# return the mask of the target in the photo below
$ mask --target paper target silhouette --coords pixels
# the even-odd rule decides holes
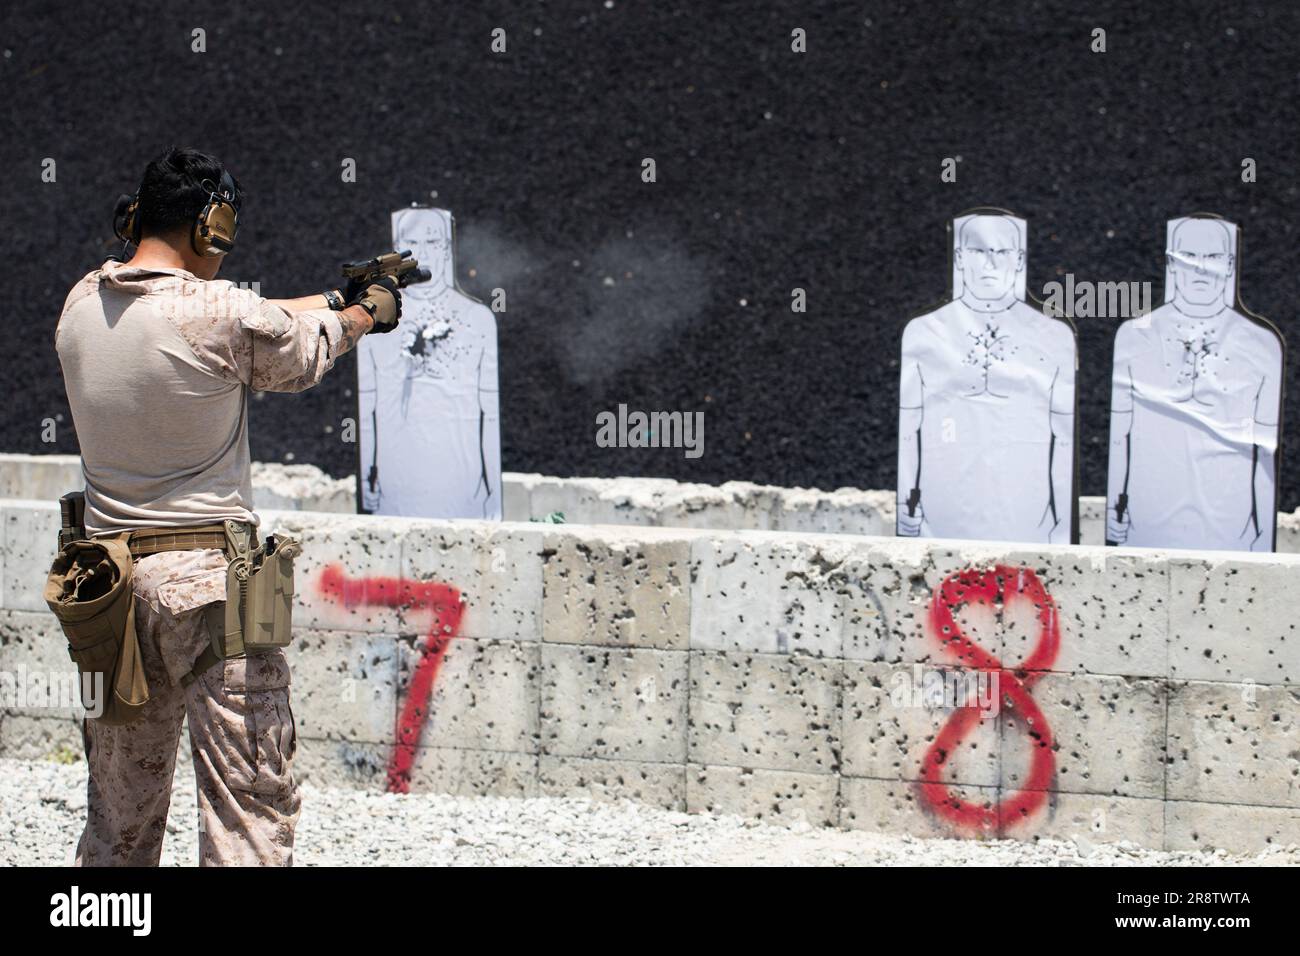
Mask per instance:
[[[1149,314],[1123,322],[1116,335],[1113,361],[1107,503],[1106,543],[1136,546],[1273,551],[1276,525],[1276,493],[1285,347],[1282,335],[1270,322],[1249,312],[1239,301],[1240,231],[1236,225],[1212,214],[1198,214],[1167,221],[1165,303]]]
[[[397,331],[363,337],[357,349],[359,410],[358,512],[364,513],[442,518],[502,518],[496,322],[491,309],[459,290],[454,274],[454,219],[448,210],[414,207],[392,213],[393,248],[408,250],[434,275],[430,282],[408,286],[403,292],[403,313]]]
[[[1028,304],[1026,289],[1027,230],[1025,221],[1002,209],[980,208],[958,216],[949,225],[952,272],[951,295],[946,302],[909,320],[902,335],[900,389],[897,524],[898,535],[1052,543],[1077,541],[1076,396],[1077,348],[1073,324]]]

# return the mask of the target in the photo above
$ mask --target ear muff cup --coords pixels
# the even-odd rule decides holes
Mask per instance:
[[[227,254],[233,250],[238,226],[238,215],[233,203],[235,192],[235,183],[228,172],[223,171],[219,188],[207,179],[200,184],[209,194],[208,202],[198,216],[192,235],[192,245],[196,253],[204,257],[215,257]]]
[[[139,244],[140,223],[138,212],[139,204],[137,195],[121,194],[115,206],[113,225],[114,233],[119,240]]]
[[[237,228],[237,212],[230,203],[214,196],[214,201],[209,203],[199,217],[192,235],[192,244],[197,254],[206,257],[217,257],[228,253],[233,249]]]

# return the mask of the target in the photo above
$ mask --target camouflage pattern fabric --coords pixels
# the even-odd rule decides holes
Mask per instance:
[[[113,728],[86,719],[84,736],[89,773],[87,821],[75,858],[79,866],[154,866],[160,858],[183,719],[187,718],[198,794],[200,865],[292,865],[293,838],[302,800],[291,770],[297,737],[289,699],[290,673],[282,650],[219,662],[185,688],[180,681],[209,642],[203,608],[225,598],[226,559],[222,550],[168,551],[139,559],[135,565],[136,625],[152,698],[138,721]]]

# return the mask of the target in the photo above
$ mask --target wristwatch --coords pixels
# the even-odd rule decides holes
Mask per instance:
[[[323,294],[331,310],[336,311],[341,311],[347,306],[340,292],[336,290],[326,290]]]

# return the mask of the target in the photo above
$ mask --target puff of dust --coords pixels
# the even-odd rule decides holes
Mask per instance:
[[[597,384],[630,365],[654,356],[702,311],[709,300],[706,268],[675,239],[656,237],[621,237],[604,242],[586,262],[576,278],[580,284],[579,311],[565,325],[566,333],[559,347],[559,359],[570,380],[582,385]]]
[[[490,301],[493,289],[500,288],[506,290],[508,311],[514,292],[524,278],[538,272],[542,263],[525,245],[504,235],[490,224],[474,223],[463,227],[458,223],[456,227],[456,268],[458,279],[472,295],[485,302]]]

